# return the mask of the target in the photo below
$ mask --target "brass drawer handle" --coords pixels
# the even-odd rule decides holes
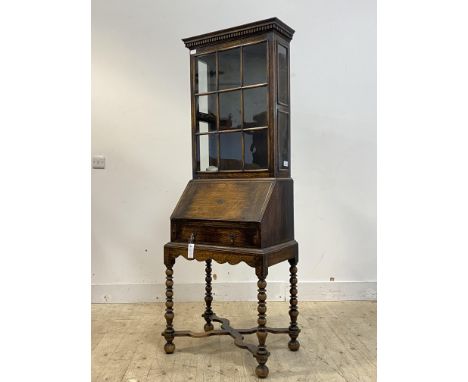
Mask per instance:
[[[236,236],[235,234],[230,234],[229,237],[232,245],[233,243],[234,245],[234,241]]]

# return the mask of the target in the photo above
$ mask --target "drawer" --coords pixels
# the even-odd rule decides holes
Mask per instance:
[[[171,231],[171,240],[177,242],[188,242],[193,233],[195,239],[194,243],[224,246],[243,247],[260,247],[261,240],[260,239],[259,227],[257,223],[237,223],[210,221],[195,222],[193,221],[173,221]]]

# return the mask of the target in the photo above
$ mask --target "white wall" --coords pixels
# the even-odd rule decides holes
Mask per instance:
[[[296,30],[291,46],[292,176],[295,182],[295,216],[296,238],[300,246],[299,276],[301,283],[300,296],[309,299],[334,299],[375,298],[376,278],[376,4],[374,0],[268,1],[218,1],[92,0],[92,154],[105,154],[107,162],[105,170],[92,170],[92,267],[93,301],[153,301],[162,297],[164,279],[163,246],[169,239],[169,217],[191,175],[189,70],[189,53],[180,38],[276,16]],[[255,298],[255,272],[244,264],[234,266],[214,264],[216,297],[226,299]],[[180,260],[175,266],[176,296],[180,299],[201,299],[204,264]],[[288,263],[269,268],[270,299],[284,299],[288,270]]]

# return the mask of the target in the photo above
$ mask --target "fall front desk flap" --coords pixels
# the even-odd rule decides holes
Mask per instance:
[[[293,216],[293,184],[292,179],[244,179],[206,179],[190,180],[171,217],[171,242],[189,242],[225,246],[262,248],[286,242],[294,239]]]

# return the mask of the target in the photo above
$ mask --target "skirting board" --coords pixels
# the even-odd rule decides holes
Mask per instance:
[[[356,300],[377,300],[377,282],[299,282],[298,287],[298,299],[305,301],[333,301]],[[92,286],[92,303],[140,303],[165,301],[165,284],[101,284]],[[257,289],[256,282],[212,283],[214,300],[223,301],[257,301]],[[201,283],[183,284],[174,283],[174,301],[203,301],[205,290],[205,284]],[[287,301],[289,297],[289,286],[287,282],[272,281],[267,284],[267,301]]]

